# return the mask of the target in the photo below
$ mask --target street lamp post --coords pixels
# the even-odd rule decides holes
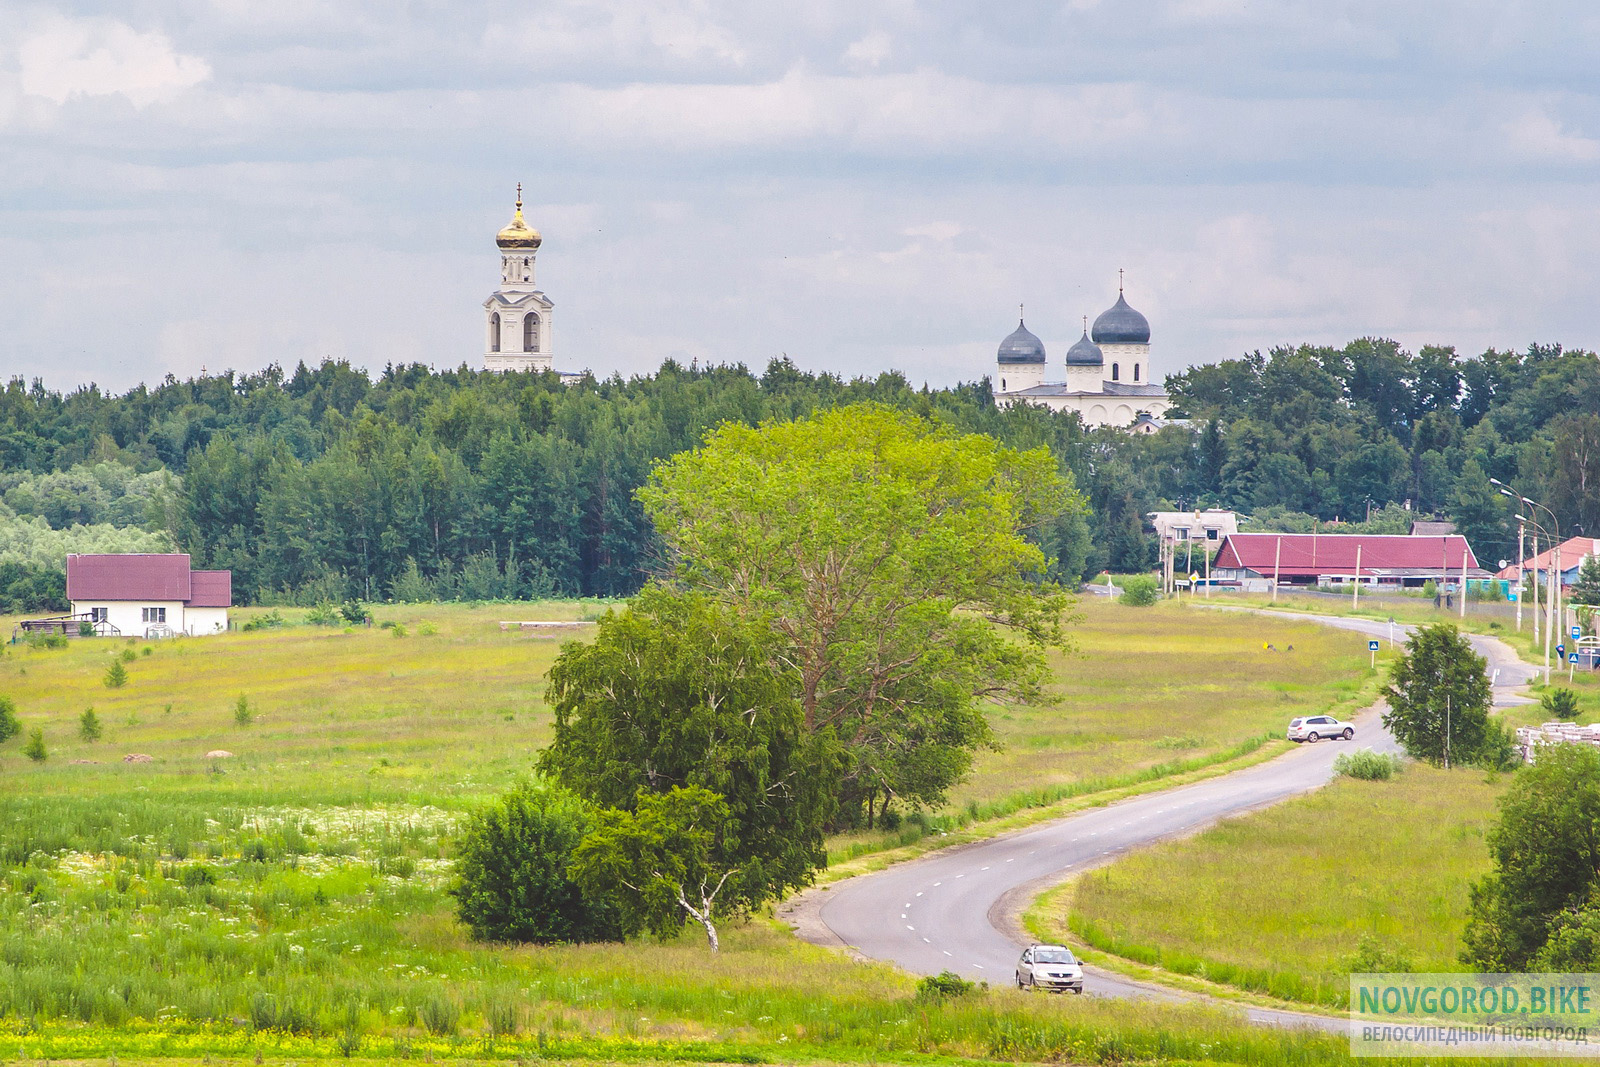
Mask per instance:
[[[1553,589],[1558,579],[1555,568],[1560,564],[1558,550],[1553,550],[1551,563],[1547,572],[1551,588],[1547,589],[1546,606],[1546,616],[1543,643],[1545,663],[1545,683],[1549,685],[1552,635],[1556,621]],[[1554,543],[1550,533],[1532,518],[1518,515],[1519,521],[1533,527],[1536,533],[1535,542],[1535,551],[1537,551],[1537,534],[1542,533]],[[1538,583],[1538,570],[1536,565],[1533,585],[1536,591]],[[1537,624],[1537,608],[1534,615]]]

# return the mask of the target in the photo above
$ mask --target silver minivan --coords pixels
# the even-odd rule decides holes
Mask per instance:
[[[1287,730],[1287,738],[1292,741],[1314,743],[1322,739],[1330,739],[1339,738],[1347,741],[1353,740],[1355,733],[1352,725],[1329,715],[1316,715],[1292,719]]]

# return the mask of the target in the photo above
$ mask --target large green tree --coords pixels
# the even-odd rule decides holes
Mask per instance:
[[[1436,764],[1469,763],[1477,760],[1503,736],[1487,719],[1492,695],[1484,658],[1475,653],[1466,637],[1452,625],[1443,623],[1420,628],[1409,637],[1405,653],[1392,664],[1389,680],[1382,691],[1389,706],[1382,721],[1412,757]]]
[[[857,810],[898,798],[912,805],[937,803],[969,767],[972,751],[991,736],[978,703],[984,699],[1039,698],[1045,674],[1043,648],[1061,641],[1066,595],[1041,580],[1049,563],[1027,532],[1082,504],[1046,450],[1014,451],[983,435],[957,433],[930,420],[874,405],[856,405],[754,428],[728,423],[709,434],[703,447],[660,464],[639,495],[669,551],[675,581],[768,624],[779,637],[772,667],[793,672],[804,727],[811,733],[832,732],[849,756],[844,799]]]
[[[1581,744],[1545,745],[1534,763],[1519,770],[1500,804],[1500,821],[1487,838],[1494,869],[1471,890],[1470,919],[1464,935],[1463,961],[1487,971],[1520,971],[1526,969],[1557,934],[1549,962],[1564,967],[1587,952],[1582,969],[1593,966],[1592,932],[1598,926],[1592,900],[1600,884],[1600,750]]]
[[[834,813],[841,762],[832,736],[803,730],[794,669],[784,666],[773,629],[758,618],[747,618],[703,595],[649,586],[625,610],[605,616],[592,643],[566,645],[550,672],[549,698],[554,710],[554,741],[540,756],[540,769],[601,808],[633,810],[647,797],[691,786],[719,796],[727,816],[716,845],[737,871],[721,894],[725,904],[749,907],[807,883],[825,860],[823,828]]]

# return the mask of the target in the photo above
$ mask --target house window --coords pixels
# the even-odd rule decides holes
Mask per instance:
[[[1112,365],[1111,381],[1120,381],[1120,368],[1119,364],[1114,362]]]
[[[1188,541],[1190,536],[1190,528],[1186,527],[1176,527],[1174,531],[1175,540]]]
[[[1206,531],[1207,540],[1214,541],[1219,540],[1219,530],[1215,528],[1208,528]]]
[[[146,623],[157,623],[164,624],[166,620],[166,607],[144,607],[142,610],[142,621]]]
[[[108,621],[108,608],[104,607],[93,607],[89,609],[89,617],[91,622],[96,623],[102,623]]]

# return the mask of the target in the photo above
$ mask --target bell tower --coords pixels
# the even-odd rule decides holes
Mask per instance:
[[[536,256],[542,242],[541,234],[526,223],[523,214],[522,188],[519,182],[513,220],[497,234],[496,242],[501,256],[501,285],[483,304],[486,315],[486,343],[484,363],[486,369],[498,371],[526,370],[546,371],[552,368],[551,336],[553,303],[535,287]]]

